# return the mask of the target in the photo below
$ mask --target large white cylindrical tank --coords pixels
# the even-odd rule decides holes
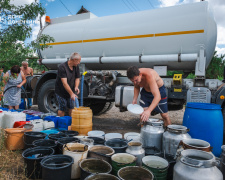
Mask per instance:
[[[41,52],[43,63],[51,69],[57,69],[57,63],[61,63],[67,59],[72,52],[79,52],[82,57],[82,61],[88,69],[95,70],[113,70],[126,69],[131,65],[135,65],[139,67],[152,67],[155,65],[166,65],[169,70],[194,70],[197,57],[199,54],[200,48],[204,48],[206,59],[206,67],[208,66],[213,55],[215,48],[217,36],[217,29],[216,24],[212,15],[208,8],[208,2],[199,2],[197,3],[189,4],[163,8],[103,17],[94,17],[90,14],[81,14],[63,18],[53,19],[51,23],[42,30],[41,34],[47,34],[55,38],[55,42],[51,44],[53,48],[48,48]],[[177,57],[181,54],[180,58]]]

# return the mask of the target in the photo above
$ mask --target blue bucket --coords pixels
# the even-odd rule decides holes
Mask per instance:
[[[190,134],[192,138],[201,139],[206,141],[210,143],[213,148],[213,151],[212,151],[215,156],[219,157],[221,153],[221,147],[223,143],[223,118],[221,108],[221,106],[216,104],[204,103],[198,103],[188,102],[186,108],[183,120],[183,125],[190,129],[189,134]]]

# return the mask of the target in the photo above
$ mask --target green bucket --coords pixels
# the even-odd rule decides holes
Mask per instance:
[[[142,158],[142,162],[143,166],[150,170],[153,174],[154,176],[154,180],[166,180],[167,178],[167,174],[169,166],[169,165],[168,161],[160,157],[156,156],[144,156],[146,157]]]
[[[115,175],[117,175],[118,171],[122,168],[128,166],[135,166],[136,164],[136,157],[130,154],[126,153],[118,153],[116,154],[115,154],[111,157],[112,161],[112,173]]]

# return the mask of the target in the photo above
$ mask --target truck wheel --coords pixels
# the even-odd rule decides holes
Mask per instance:
[[[58,103],[55,94],[55,79],[50,79],[52,80],[49,80],[42,85],[39,91],[38,98],[38,106],[40,111],[45,113],[52,112],[57,113],[58,107]]]

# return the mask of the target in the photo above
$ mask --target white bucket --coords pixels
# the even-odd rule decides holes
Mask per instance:
[[[94,131],[89,131],[88,134],[89,137],[96,137],[100,138],[105,139],[105,132],[96,130]]]
[[[105,135],[105,139],[106,141],[110,139],[117,138],[122,138],[122,134],[118,133],[108,133],[106,134]]]
[[[82,159],[86,159],[88,152],[88,148],[85,149],[85,151],[81,152],[72,152],[75,150],[84,150],[85,147],[86,145],[79,143],[68,143],[63,146],[63,153],[64,155],[68,155],[72,157],[74,160],[74,164],[72,165],[71,178],[72,179],[76,179],[80,178],[80,170],[79,163]]]
[[[141,140],[140,133],[133,132],[129,132],[124,134],[124,139],[128,140],[129,141],[136,141],[141,142]]]

